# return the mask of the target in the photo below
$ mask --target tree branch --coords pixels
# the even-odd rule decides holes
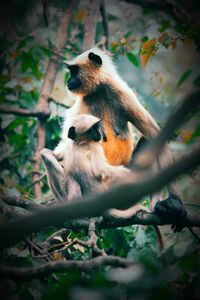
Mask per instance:
[[[89,273],[97,269],[107,266],[126,268],[135,265],[133,261],[126,259],[114,256],[101,256],[89,260],[81,261],[59,261],[46,263],[42,265],[36,267],[26,268],[14,268],[3,265],[0,266],[0,276],[2,277],[24,279],[28,279],[41,276],[46,276],[52,273],[71,271],[83,271]]]
[[[58,62],[53,55],[49,62],[45,78],[43,84],[41,88],[39,101],[36,108],[39,112],[44,110],[49,112],[49,105],[48,100],[51,95],[56,75],[57,70]],[[57,34],[56,48],[61,52],[63,51],[65,44],[67,40],[67,35],[68,27],[71,21],[74,9],[77,1],[72,0],[69,4],[61,19]],[[36,133],[37,141],[35,152],[33,160],[34,161],[33,168],[33,172],[40,172],[40,152],[45,146],[45,138],[46,134],[45,129],[45,120],[39,120],[38,128]],[[39,182],[34,185],[34,193],[36,197],[40,197],[42,193],[40,184]],[[35,182],[39,179],[36,173],[33,176],[33,181]]]
[[[33,212],[36,211],[38,211],[44,208],[42,205],[37,204],[30,200],[23,199],[19,197],[6,195],[1,195],[0,197],[0,201],[2,201],[7,204],[13,206],[19,207]]]
[[[99,11],[100,0],[88,0],[86,1],[87,3],[87,13],[84,25],[84,35],[82,49],[83,51],[87,50],[93,46],[94,46],[95,42],[96,31],[96,27]]]
[[[0,227],[0,237],[1,243],[0,247],[2,248],[7,246],[29,234],[48,226],[60,226],[66,221],[78,218],[101,216],[104,210],[111,208],[124,209],[137,203],[143,196],[151,194],[161,189],[165,185],[174,180],[178,176],[197,167],[200,163],[200,148],[198,148],[186,155],[167,168],[162,170],[152,177],[151,173],[144,176],[144,180],[134,183],[128,183],[114,188],[94,197],[90,197],[84,201],[82,199],[71,203],[49,208],[30,215],[21,217],[7,224],[2,224]],[[185,225],[193,226],[188,219]]]
[[[108,51],[109,48],[109,32],[108,23],[106,11],[105,5],[105,1],[103,0],[101,0],[100,11],[102,19],[102,23],[104,32],[103,34],[105,38],[105,46]]]
[[[50,112],[45,110],[36,111],[38,110],[33,111],[26,109],[10,107],[4,105],[0,105],[0,113],[5,114],[13,114],[18,116],[31,117],[35,117],[41,119],[45,119],[49,118],[50,114]]]
[[[54,103],[58,106],[60,106],[66,109],[69,109],[71,107],[63,103],[59,102],[52,98],[49,98],[48,101],[49,103],[53,102]]]

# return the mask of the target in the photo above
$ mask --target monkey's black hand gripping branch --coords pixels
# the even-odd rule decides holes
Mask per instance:
[[[170,218],[168,219],[172,220],[172,224],[171,228],[175,231],[173,232],[179,232],[183,229],[185,222],[185,221],[187,218],[187,212],[180,198],[175,194],[170,192],[169,197],[166,199],[162,201],[157,202],[154,209],[155,213],[160,215],[163,217]]]

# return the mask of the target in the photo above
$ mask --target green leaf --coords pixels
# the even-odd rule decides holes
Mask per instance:
[[[192,140],[195,138],[200,137],[200,124],[197,124],[197,125],[192,135]]]
[[[128,59],[133,63],[135,67],[138,67],[139,65],[138,59],[136,57],[133,53],[128,52],[127,55]]]
[[[177,87],[178,86],[182,85],[183,82],[188,79],[188,78],[192,72],[192,69],[189,69],[183,73],[177,83]]]
[[[123,37],[127,38],[131,35],[131,31],[129,31],[123,35],[125,36]]]
[[[67,85],[67,82],[70,76],[70,72],[68,70],[66,73],[65,71],[64,80],[64,84]]]
[[[39,60],[37,58],[33,57],[33,54],[31,50],[27,51],[29,52],[23,52],[21,56],[22,56],[21,71],[23,74],[27,72],[29,69],[31,70],[33,75],[38,79],[40,79],[40,75],[41,75],[39,71]]]
[[[159,29],[157,29],[161,32],[163,32],[170,27],[170,21],[168,20],[162,20],[161,23],[161,25]]]
[[[142,39],[142,42],[144,42],[148,41],[148,36],[144,36]]]

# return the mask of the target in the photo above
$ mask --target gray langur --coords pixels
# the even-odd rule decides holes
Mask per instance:
[[[101,144],[105,156],[108,163],[113,166],[128,165],[130,162],[134,148],[130,128],[130,122],[139,130],[146,139],[150,139],[157,135],[160,129],[154,119],[141,104],[133,91],[119,75],[109,55],[97,48],[93,48],[76,57],[72,60],[67,62],[66,65],[69,70],[70,74],[67,84],[68,90],[76,96],[76,102],[68,111],[64,123],[60,142],[53,152],[42,152],[43,160],[46,166],[48,175],[49,184],[55,194],[62,198],[63,191],[60,191],[60,186],[56,186],[62,178],[62,170],[60,169],[58,160],[62,160],[71,142],[68,133],[71,121],[76,116],[80,114],[90,114],[100,119],[104,135]],[[175,184],[169,185],[169,197],[165,200],[157,202],[155,207],[156,213],[173,218],[177,220],[185,216],[185,209],[180,198],[178,197]],[[161,167],[168,165],[171,161],[171,154],[167,145],[166,145],[159,158]],[[59,173],[56,178],[55,173]]]
[[[103,131],[100,119],[94,116],[86,114],[81,114],[76,116],[72,119],[68,133],[68,137],[71,141],[69,143],[64,156],[63,167],[64,165],[64,189],[67,195],[68,201],[79,195],[73,193],[75,188],[71,189],[71,182],[77,183],[80,188],[80,192],[83,197],[87,195],[100,193],[108,189],[113,186],[121,183],[130,181],[132,173],[129,169],[121,165],[119,166],[113,166],[108,163],[102,147],[100,143],[106,137]],[[115,209],[108,210],[109,212],[116,216],[129,216],[141,209],[146,209],[141,205],[135,205],[129,209],[122,211]]]

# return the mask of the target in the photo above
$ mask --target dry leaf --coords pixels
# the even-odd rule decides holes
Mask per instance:
[[[190,131],[186,130],[182,131],[181,135],[183,139],[184,143],[186,143],[190,142],[190,141],[192,137],[192,133]]]
[[[147,41],[142,44],[141,54],[140,56],[142,68],[144,68],[146,65],[150,57],[154,55],[156,51],[156,47],[155,46],[157,41],[154,37],[153,39]]]
[[[55,261],[64,260],[64,255],[60,252],[54,252],[52,255],[53,260]]]
[[[77,14],[75,17],[75,21],[79,23],[81,23],[84,19],[86,15],[86,11],[83,9],[81,9]]]

